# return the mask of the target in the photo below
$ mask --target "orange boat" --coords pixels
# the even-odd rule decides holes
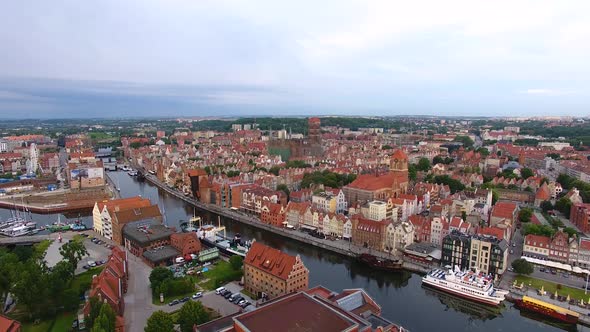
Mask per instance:
[[[523,296],[522,300],[516,300],[516,307],[539,313],[567,323],[573,324],[577,324],[580,314],[574,311],[533,298],[527,296]]]

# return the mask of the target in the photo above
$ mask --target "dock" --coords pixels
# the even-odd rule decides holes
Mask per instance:
[[[561,302],[557,300],[551,298],[547,296],[542,296],[538,294],[535,290],[526,289],[521,291],[514,289],[510,289],[510,293],[506,296],[506,300],[513,303],[517,300],[522,299],[524,295],[552,304],[559,307],[573,311],[579,314],[578,323],[579,324],[590,327],[590,309],[588,306],[584,307],[577,305],[573,305],[566,302]]]
[[[46,235],[36,235],[16,237],[0,237],[0,246],[7,246],[28,245],[32,245],[43,241],[48,239],[50,240],[55,238],[48,234]]]

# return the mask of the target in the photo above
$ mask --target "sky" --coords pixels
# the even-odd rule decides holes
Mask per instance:
[[[54,1],[20,0],[0,2],[0,116],[4,118],[122,117],[133,116],[348,115],[397,115],[412,114],[462,116],[590,115],[590,0],[437,1],[346,1],[304,1],[150,0]]]

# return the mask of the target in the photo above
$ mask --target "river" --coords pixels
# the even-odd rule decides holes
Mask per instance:
[[[245,239],[255,239],[292,255],[299,255],[310,272],[309,286],[322,285],[335,291],[352,288],[363,288],[382,306],[382,315],[412,331],[559,331],[565,329],[572,331],[590,331],[590,329],[582,326],[573,327],[549,325],[538,318],[525,317],[507,301],[501,309],[495,309],[436,292],[422,287],[420,275],[408,272],[391,273],[376,271],[336,254],[320,250],[310,246],[241,224],[221,217],[220,222],[226,227],[229,236],[240,232]],[[179,227],[180,222],[188,220],[193,214],[193,207],[159,189],[148,182],[140,182],[123,172],[106,173],[112,177],[114,183],[119,183],[121,197],[128,197],[140,195],[159,205],[165,214],[165,222],[170,226]],[[41,225],[55,221],[55,216],[33,215],[33,219]],[[217,216],[204,211],[196,210],[196,214],[208,221],[217,222]],[[6,210],[0,210],[0,217],[4,218],[11,213]],[[82,217],[87,225],[91,227],[91,217]]]

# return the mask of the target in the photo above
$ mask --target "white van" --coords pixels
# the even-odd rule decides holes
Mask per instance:
[[[218,296],[224,289],[225,291],[225,288],[224,287],[220,287],[216,289],[215,292]]]

